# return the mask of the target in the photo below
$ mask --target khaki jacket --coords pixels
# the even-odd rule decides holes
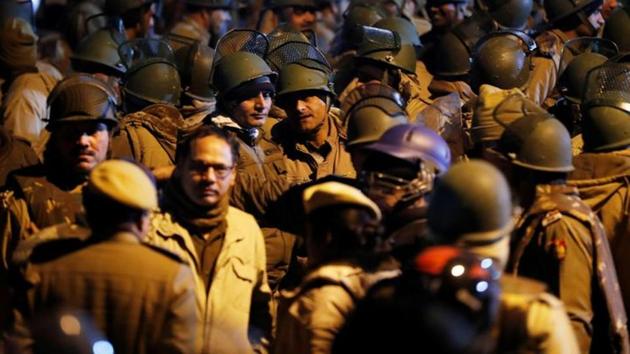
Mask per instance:
[[[151,230],[145,241],[150,244],[167,250],[181,257],[198,274],[195,278],[197,306],[202,316],[202,325],[198,335],[202,340],[201,353],[250,353],[254,351],[264,351],[265,342],[269,337],[271,329],[270,294],[265,267],[265,247],[261,231],[252,216],[230,206],[227,215],[227,229],[221,251],[217,260],[211,288],[206,292],[204,282],[199,275],[200,265],[191,236],[187,230],[173,220],[170,214],[158,213],[153,216]]]
[[[551,294],[544,292],[545,285],[528,279],[506,275],[501,278],[501,294],[498,321],[498,337],[496,353],[511,353],[566,354],[579,353],[577,342],[566,311],[561,301]]]
[[[394,277],[400,274],[399,270],[387,270],[369,273],[357,265],[350,262],[339,262],[321,266],[306,276],[299,288],[293,291],[284,293],[280,301],[277,334],[273,352],[277,354],[283,354],[330,353],[334,339],[358,300],[364,297],[369,288],[378,281]]]
[[[617,352],[630,353],[626,323],[627,319],[621,296],[611,253],[602,225],[590,208],[579,199],[576,188],[564,185],[537,185],[535,202],[522,215],[514,231],[510,268],[513,274],[520,275],[541,281],[549,287],[549,291],[561,299],[565,305],[578,341],[581,352],[602,353]]]
[[[15,136],[23,138],[34,144],[38,142],[41,134],[45,127],[46,123],[44,119],[48,118],[47,109],[47,97],[56,85],[58,79],[44,72],[38,72],[34,73],[26,73],[18,76],[11,84],[8,89],[4,98],[1,111],[3,115],[0,120],[6,129]]]
[[[36,247],[24,272],[24,284],[18,287],[18,304],[15,311],[16,319],[9,342],[16,353],[32,353],[33,339],[39,336],[31,332],[27,323],[34,319],[30,316],[60,304],[86,312],[96,328],[102,332],[115,348],[116,353],[126,354],[178,353],[187,354],[195,352],[195,330],[199,323],[199,314],[195,305],[194,274],[182,261],[162,251],[158,251],[140,243],[134,234],[120,233],[100,242],[83,242],[77,239],[65,239],[46,242]]]
[[[606,153],[584,153],[574,157],[575,171],[570,174],[569,184],[578,188],[582,199],[597,215],[601,220],[609,242],[619,279],[621,290],[627,313],[630,309],[630,259],[630,149]]]
[[[354,178],[356,174],[349,155],[344,146],[345,134],[338,109],[334,109],[329,116],[330,133],[327,141],[330,151],[324,160],[318,161],[311,155],[305,145],[295,140],[287,121],[282,121],[274,126],[272,130],[272,140],[281,147],[280,153],[267,155],[263,168],[264,179],[252,174],[242,174],[237,177],[236,184],[232,191],[231,204],[254,215],[260,220],[267,212],[268,207],[282,196],[290,187],[313,181],[331,175],[343,177]]]
[[[112,158],[130,158],[145,165],[152,170],[161,167],[174,166],[178,132],[192,130],[201,123],[197,121],[186,121],[175,107],[162,104],[154,104],[138,112],[132,113],[124,117],[120,122],[120,128],[113,138],[112,143]]]

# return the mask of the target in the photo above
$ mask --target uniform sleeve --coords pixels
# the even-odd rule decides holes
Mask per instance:
[[[132,144],[131,139],[126,129],[121,129],[112,139],[111,149],[113,158],[130,158],[136,160],[138,156],[135,156],[132,148]]]
[[[539,344],[535,345],[538,353],[545,354],[564,354],[579,353],[576,337],[564,307],[558,299],[548,294],[542,294],[539,299],[530,305],[526,320],[529,337]]]
[[[178,273],[174,280],[173,289],[173,296],[165,323],[165,327],[158,343],[156,347],[159,353],[196,353],[200,352],[201,344],[201,338],[198,338],[197,334],[202,332],[199,329],[202,324],[201,314],[196,304],[195,292],[196,286],[193,271],[187,266],[181,265]]]
[[[24,138],[34,144],[38,141],[41,132],[44,127],[44,123],[42,119],[46,117],[46,99],[48,92],[38,90],[40,85],[35,85],[31,88],[27,87],[28,83],[25,79],[14,82],[10,88],[3,104],[3,126],[14,135]],[[29,78],[35,78],[35,80],[41,80],[30,75]]]
[[[557,69],[552,59],[540,57],[534,57],[532,60],[533,68],[530,74],[530,79],[527,87],[525,91],[527,97],[535,101],[537,104],[542,105],[545,100],[553,93],[557,79]]]
[[[273,318],[271,290],[268,283],[266,268],[266,260],[265,247],[262,233],[258,227],[256,227],[255,240],[255,261],[257,276],[252,295],[252,302],[250,310],[249,338],[255,351],[259,353],[267,353],[271,338]]]
[[[0,194],[0,265],[5,272],[10,266],[13,251],[20,240],[25,239],[27,235],[31,234],[37,231],[37,227],[31,221],[27,206],[25,201],[21,199],[15,198],[13,192],[6,191]]]
[[[558,272],[556,283],[549,282],[550,288],[563,302],[576,335],[581,352],[585,353],[589,351],[591,341],[593,313],[592,302],[593,272],[593,246],[590,231],[580,222],[568,216],[563,216],[560,220],[553,222],[545,228],[545,236],[546,250],[550,258],[556,260]]]
[[[281,354],[289,353],[298,354],[307,353],[318,354],[325,354],[330,353],[334,339],[344,323],[347,316],[352,309],[354,304],[353,300],[349,293],[340,286],[326,285],[309,291],[299,296],[289,307],[287,312],[279,314],[277,338],[274,348],[274,354]]]

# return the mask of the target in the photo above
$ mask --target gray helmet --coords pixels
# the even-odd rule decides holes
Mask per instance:
[[[233,8],[233,2],[230,0],[185,0],[185,4],[200,7],[204,7],[210,9],[221,9],[228,10]]]
[[[438,174],[445,172],[451,164],[451,155],[450,150],[446,142],[435,132],[423,126],[412,124],[401,124],[393,127],[386,131],[378,141],[365,147],[365,149],[383,153],[399,159],[415,163],[420,162],[430,166],[437,171]]]
[[[75,51],[70,57],[73,69],[80,72],[95,73],[100,72],[112,76],[120,77],[124,75],[126,69],[121,60],[118,50],[119,45],[125,41],[125,35],[111,29],[103,28],[89,35],[80,42]]]
[[[415,26],[412,22],[407,19],[400,17],[388,17],[377,21],[379,22],[374,23],[373,27],[385,29],[398,33],[402,44],[411,44],[415,47],[420,47],[421,45],[420,37],[417,31]]]
[[[400,69],[411,74],[415,74],[416,62],[416,54],[414,46],[410,43],[402,43],[401,39],[399,34],[390,30],[366,26],[363,26],[363,32],[362,39],[358,47],[356,56],[357,60],[365,60],[382,64],[392,68]]]
[[[622,7],[616,8],[606,21],[603,33],[603,38],[611,40],[616,43],[621,51],[624,52],[630,51],[630,36],[626,35],[630,32],[630,9]]]
[[[428,225],[438,244],[461,244],[464,248],[486,246],[496,243],[510,233],[512,224],[512,207],[510,189],[506,180],[502,173],[490,163],[480,160],[473,160],[456,163],[443,175],[436,181],[434,190],[428,207]]]
[[[581,11],[587,15],[589,15],[602,5],[602,0],[546,0],[544,3],[544,7],[548,20],[552,25],[568,17]]]
[[[52,91],[48,97],[47,102],[50,114],[48,121],[47,129],[52,130],[57,124],[96,120],[104,122],[111,128],[117,125],[117,120],[115,115],[117,103],[115,94],[111,88],[105,83],[86,74],[78,74],[67,78],[59,82]]]
[[[34,16],[33,5],[30,0],[0,0],[0,27],[3,27],[5,22],[12,18],[18,18],[22,19],[27,22],[33,26],[35,25]]]
[[[562,123],[540,108],[528,110],[527,103],[523,103],[524,112],[522,117],[507,124],[500,121],[499,123],[507,125],[498,142],[497,150],[505,156],[515,165],[532,170],[546,172],[569,172],[573,170],[572,159],[572,150],[570,134]],[[502,105],[513,105],[512,100],[524,100],[522,96],[513,95],[504,100],[495,110],[500,111]],[[496,119],[501,119],[501,114],[495,114]]]
[[[200,43],[195,43],[189,46],[184,46],[175,51],[175,57],[181,80],[181,84],[184,90],[184,94],[194,99],[205,101],[214,100],[215,92],[210,85],[210,75],[214,54],[214,50],[207,46]]]
[[[284,96],[288,94],[304,91],[316,91],[331,96],[335,95],[330,78],[330,72],[327,67],[318,62],[309,59],[305,59],[287,65],[282,69],[277,86],[277,96],[279,100]]]
[[[245,52],[237,52],[223,56],[217,63],[215,60],[212,84],[216,89],[220,96],[224,96],[229,92],[244,83],[264,76],[270,77],[271,81],[275,82],[277,75],[267,64],[261,57],[253,53]]]
[[[274,32],[268,36],[269,40],[269,49],[265,58],[267,62],[274,71],[278,72],[286,65],[304,59],[309,59],[320,63],[332,70],[325,56],[309,39],[304,33],[298,32]]]
[[[521,88],[525,86],[529,80],[531,67],[531,54],[536,49],[536,45],[534,41],[524,33],[516,31],[502,31],[489,34],[480,39],[474,50],[472,55],[470,76],[471,82],[471,87],[474,91],[478,91],[481,84],[488,84],[502,89]]]
[[[119,54],[128,69],[123,79],[123,90],[126,106],[133,100],[144,105],[159,103],[178,105],[181,92],[181,82],[172,50],[166,41],[156,39],[138,39],[123,43],[119,48]]]
[[[390,87],[375,81],[357,87],[349,93],[341,108],[345,115],[345,120],[347,128],[347,144],[348,148],[375,142],[380,139],[384,132],[393,126],[406,123],[408,118],[403,108],[404,102],[400,94]]]
[[[483,5],[485,6],[487,11],[490,15],[498,24],[501,28],[510,29],[524,29],[528,23],[528,19],[533,8],[533,0],[485,0]]]
[[[619,149],[630,145],[630,67],[623,64],[609,62],[591,71],[587,78],[586,90],[582,107],[582,116],[584,147],[585,151],[602,151]]]
[[[491,18],[479,14],[465,20],[450,31],[445,34],[441,37],[431,55],[428,67],[431,73],[443,79],[461,79],[466,77],[470,71],[470,57],[477,42],[485,35],[495,30],[495,25]]]

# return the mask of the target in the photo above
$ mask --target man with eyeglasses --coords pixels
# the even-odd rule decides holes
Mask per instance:
[[[201,353],[243,353],[264,347],[271,330],[270,291],[267,281],[265,247],[261,230],[252,216],[229,205],[229,191],[236,180],[239,145],[222,130],[211,126],[203,126],[178,142],[174,172],[164,189],[160,206],[163,212],[155,215],[152,221],[152,229],[146,241],[175,253],[187,261],[196,274],[196,294],[203,321],[202,332],[198,334],[203,341]]]
[[[362,148],[366,156],[359,173],[358,182],[367,196],[377,204],[383,213],[383,221],[388,243],[392,248],[392,254],[404,264],[421,248],[429,244],[426,227],[427,197],[432,190],[434,179],[447,170],[450,164],[451,154],[447,143],[438,135],[428,128],[411,124],[401,124],[393,127],[386,131],[378,141]]]

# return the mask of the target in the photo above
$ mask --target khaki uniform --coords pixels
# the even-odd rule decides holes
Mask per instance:
[[[58,79],[49,74],[42,72],[35,72],[33,73],[25,73],[16,77],[7,90],[3,99],[3,103],[1,111],[3,112],[2,123],[7,130],[14,135],[25,139],[33,144],[37,143],[46,124],[44,119],[48,118],[47,109],[47,98],[57,83]]]
[[[582,353],[593,352],[601,353],[616,352],[610,348],[619,348],[621,353],[628,353],[629,348],[625,311],[621,297],[612,258],[602,225],[593,212],[578,198],[577,189],[564,185],[537,185],[535,200],[531,207],[523,213],[515,229],[509,270],[514,274],[540,280],[548,286],[551,293],[559,297],[565,305],[573,326]]]
[[[145,165],[151,169],[174,165],[178,132],[191,130],[198,126],[201,122],[185,120],[175,107],[162,104],[154,104],[140,111],[125,116],[120,122],[120,129],[112,139],[112,157],[119,158],[130,158]]]
[[[399,270],[387,270],[371,273],[367,272],[359,266],[350,262],[338,262],[334,264],[324,265],[307,275],[300,286],[296,290],[284,293],[279,306],[279,313],[277,333],[274,345],[274,353],[282,354],[287,353],[295,354],[306,353],[330,353],[333,341],[350,313],[354,309],[356,301],[364,297],[369,288],[380,280],[392,278],[400,274]]]
[[[8,174],[12,171],[25,167],[37,164],[39,161],[36,154],[27,141],[10,135],[0,126],[0,188],[4,187]]]
[[[544,284],[527,279],[506,275],[501,278],[501,295],[498,319],[496,325],[498,333],[496,353],[529,353],[552,354],[570,354],[579,352],[577,342],[567,314],[561,301],[552,295],[544,292]]]
[[[523,90],[526,96],[538,104],[542,106],[546,99],[552,95],[558,78],[558,69],[553,60],[545,57],[532,57],[532,66],[530,73],[530,77],[526,87]]]
[[[261,231],[252,216],[230,206],[226,216],[227,228],[220,253],[217,260],[211,285],[207,293],[204,282],[200,274],[201,265],[197,255],[191,234],[184,228],[173,220],[170,214],[162,213],[153,216],[151,230],[145,241],[150,244],[167,250],[183,258],[190,267],[195,270],[195,289],[198,309],[202,315],[202,327],[197,334],[203,341],[201,353],[251,353],[253,344],[257,350],[262,350],[261,337],[267,337],[271,330],[270,294],[265,267],[265,247]]]
[[[574,157],[575,171],[570,174],[569,184],[578,188],[580,195],[586,204],[595,211],[602,222],[609,242],[619,279],[620,286],[627,312],[630,308],[630,269],[627,263],[630,259],[630,149],[606,153],[584,153]]]
[[[271,133],[273,141],[281,147],[281,155],[275,156],[268,156],[263,167],[265,179],[261,179],[249,174],[238,175],[236,184],[232,191],[231,204],[254,215],[260,220],[268,212],[267,208],[291,187],[332,175],[336,176],[354,178],[356,174],[352,165],[349,153],[345,149],[343,143],[345,136],[340,116],[340,111],[335,109],[329,116],[329,135],[323,148],[328,151],[325,157],[316,152],[312,153],[306,145],[294,139],[294,134],[290,129],[288,121],[282,121],[274,126]]]
[[[65,190],[50,181],[46,176],[44,165],[37,165],[16,171],[9,178],[7,185],[8,190],[0,194],[0,240],[1,250],[0,255],[1,267],[5,270],[9,268],[12,252],[19,241],[28,238],[35,232],[42,228],[62,223],[71,224],[76,223],[85,224],[81,192],[82,184],[71,190]]]
[[[181,21],[175,24],[175,26],[171,29],[170,33],[189,38],[199,41],[202,45],[209,45],[211,37],[209,31],[201,26],[195,21],[189,17],[185,16]]]
[[[544,32],[535,38],[540,52],[543,56],[551,59],[553,61],[557,71],[559,70],[562,53],[565,43],[571,39],[566,34],[558,29],[552,29]]]
[[[15,312],[16,318],[9,344],[20,353],[28,353],[33,351],[33,339],[38,335],[30,332],[28,324],[33,319],[33,315],[60,305],[85,311],[94,324],[113,345],[117,353],[139,354],[144,353],[195,353],[195,329],[200,322],[195,303],[194,276],[190,268],[176,258],[141,244],[134,234],[118,233],[108,239],[96,242],[73,239],[57,240],[39,245],[34,251],[24,273],[23,284],[19,289],[19,301]]]

